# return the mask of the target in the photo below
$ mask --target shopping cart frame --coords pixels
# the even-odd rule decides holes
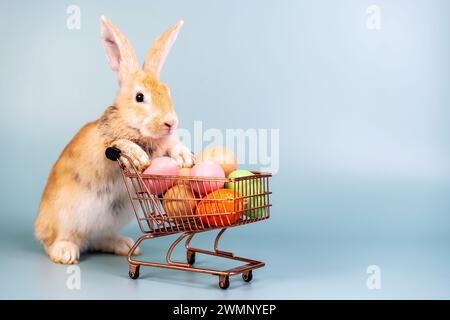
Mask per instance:
[[[138,181],[140,186],[146,190],[147,196],[146,200],[153,203],[152,205],[158,206],[160,199],[150,193],[144,181],[146,175],[140,174],[129,157],[123,153],[118,148],[112,147],[108,147],[105,152],[107,158],[118,163],[136,217],[143,235],[138,238],[133,246],[130,250],[127,257],[129,265],[129,277],[136,280],[140,274],[140,266],[146,266],[155,267],[209,274],[219,277],[219,287],[226,290],[230,284],[230,277],[241,274],[242,278],[245,282],[250,282],[253,277],[252,271],[265,266],[264,262],[243,257],[238,256],[231,252],[219,249],[219,240],[227,229],[249,223],[262,220],[268,219],[270,215],[269,209],[271,205],[268,197],[271,193],[268,186],[268,180],[272,175],[269,173],[257,173],[267,181],[264,192],[257,195],[267,197],[266,202],[256,209],[264,209],[264,216],[256,219],[249,219],[240,221],[231,225],[222,227],[218,226],[198,226],[195,223],[195,228],[185,228],[184,230],[179,226],[163,227],[146,229],[143,224],[143,221],[148,223],[148,218],[141,218],[139,209],[135,203],[136,199],[132,187],[127,180],[131,178]],[[171,244],[168,249],[165,258],[165,263],[139,260],[134,255],[135,251],[143,241],[168,235],[172,235],[182,233]],[[196,257],[196,253],[220,257],[244,263],[236,267],[224,270],[194,267]],[[191,246],[191,242],[195,234],[213,230],[220,230],[215,238],[214,243],[213,250],[207,250]],[[186,262],[173,261],[172,256],[174,250],[183,240],[186,253]],[[132,168],[132,171],[127,170],[121,158],[127,159]],[[184,179],[195,181],[207,180],[209,178],[184,177]],[[232,178],[227,181],[234,181]],[[166,179],[165,175],[162,179]]]

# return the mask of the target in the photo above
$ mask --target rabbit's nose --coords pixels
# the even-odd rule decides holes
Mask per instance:
[[[164,126],[168,128],[168,129],[172,128],[175,124],[176,120],[167,120],[164,122]]]
[[[176,115],[169,115],[171,116],[167,116],[162,119],[162,125],[165,129],[170,130],[175,128],[176,126],[177,128],[178,120],[178,119]]]

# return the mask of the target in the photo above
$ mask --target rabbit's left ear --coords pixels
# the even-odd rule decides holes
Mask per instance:
[[[175,42],[178,34],[184,22],[181,20],[174,25],[169,29],[162,34],[153,44],[148,53],[143,67],[144,71],[152,73],[158,80],[159,78],[160,72],[166,58],[169,53],[171,48]]]

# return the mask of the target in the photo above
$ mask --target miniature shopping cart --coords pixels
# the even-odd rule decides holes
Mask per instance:
[[[218,244],[220,238],[228,228],[264,220],[269,218],[270,200],[269,179],[272,174],[255,172],[250,176],[235,178],[204,178],[184,176],[172,176],[150,175],[140,173],[129,158],[118,149],[110,147],[105,152],[107,158],[118,162],[138,223],[143,234],[130,250],[128,257],[130,278],[135,279],[139,277],[140,266],[149,266],[203,273],[219,276],[219,287],[226,290],[229,286],[229,276],[241,274],[244,281],[248,282],[252,281],[252,270],[263,267],[264,262],[236,256],[231,252],[220,250]],[[145,240],[178,233],[182,234],[169,246],[164,263],[135,260],[133,254],[140,243]],[[210,255],[240,261],[243,265],[227,270],[218,270],[194,267],[196,253]],[[213,251],[192,247],[190,243],[195,234],[212,230],[219,230],[214,242],[214,247]],[[173,261],[171,257],[174,248],[185,239],[187,262],[181,262]],[[228,186],[233,187],[226,189],[230,196],[215,196],[216,192],[211,193],[205,197],[208,191],[217,190]],[[127,169],[121,159],[126,158],[131,165],[131,169]],[[163,194],[163,190],[167,190],[169,185],[172,191]]]

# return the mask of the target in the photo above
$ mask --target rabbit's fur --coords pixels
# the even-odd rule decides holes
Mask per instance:
[[[107,18],[101,17],[102,38],[110,65],[117,75],[120,86],[114,105],[106,109],[100,118],[85,125],[68,144],[51,170],[41,201],[38,216],[35,223],[36,238],[43,243],[46,252],[53,261],[70,265],[79,261],[80,252],[90,250],[109,252],[125,256],[134,244],[133,240],[118,235],[119,230],[132,218],[132,208],[117,164],[105,158],[105,148],[115,146],[132,159],[135,166],[141,170],[148,166],[152,157],[168,155],[176,159],[181,166],[192,166],[193,162],[192,154],[177,138],[174,133],[178,123],[178,119],[172,105],[168,87],[159,81],[159,74],[165,59],[173,44],[182,25],[181,20],[158,38],[149,51],[142,70],[138,65],[134,50],[124,35]],[[136,97],[141,92],[143,99]],[[128,167],[127,159],[122,159]]]

